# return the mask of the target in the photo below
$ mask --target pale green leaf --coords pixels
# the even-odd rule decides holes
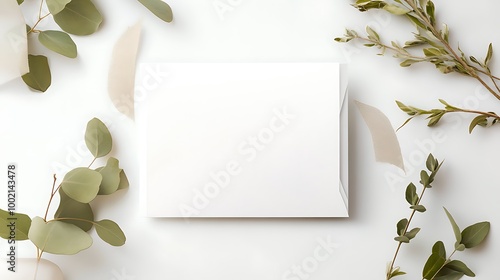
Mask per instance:
[[[30,72],[22,76],[23,81],[31,88],[39,91],[44,92],[50,87],[51,83],[51,73],[47,58],[42,55],[28,55],[28,59],[29,67]]]
[[[173,19],[173,15],[171,7],[166,3],[161,0],[137,0],[141,3],[155,15],[162,20],[166,22],[171,22]]]
[[[418,228],[415,228],[407,232],[404,236],[405,236],[410,240],[416,237],[416,236],[419,232],[422,229]]]
[[[98,29],[103,20],[102,16],[95,6],[91,0],[73,0],[65,6],[65,8],[57,14],[53,16],[56,23],[65,31],[71,34],[78,35],[89,35],[95,33]]]
[[[97,233],[102,240],[113,246],[121,246],[125,244],[126,238],[123,232],[118,225],[114,222],[110,220],[103,220],[97,222],[95,226]]]
[[[54,254],[67,255],[72,255],[77,253],[90,247],[93,241],[90,235],[75,225],[58,221],[51,221],[47,223],[40,217],[34,217],[29,233],[29,238],[41,251]]]
[[[113,193],[117,191],[119,187],[120,183],[120,174],[123,170],[119,168],[119,162],[116,158],[110,157],[107,162],[106,166],[105,166],[97,171],[102,175],[102,181],[100,185],[99,191],[98,195],[108,195]]]
[[[31,218],[25,214],[17,213],[12,213],[4,210],[0,209],[0,237],[4,239],[11,239],[19,241],[26,240],[28,239],[28,234],[31,224]],[[15,226],[12,226],[13,221],[15,224]],[[14,234],[11,235],[13,229]]]
[[[88,203],[94,199],[98,193],[102,178],[101,174],[99,172],[92,170],[88,168],[81,167],[72,170],[66,174],[61,184],[62,190],[71,198],[79,202],[84,203]]]
[[[120,173],[120,182],[118,187],[118,191],[119,190],[125,189],[129,187],[129,182],[125,172],[123,169]]]
[[[108,129],[104,123],[98,119],[94,118],[88,122],[85,135],[85,139],[86,145],[93,156],[97,158],[102,157],[106,155],[111,151],[112,147],[112,138],[110,133]]]
[[[39,40],[44,46],[53,51],[70,58],[77,58],[77,46],[69,35],[65,32],[49,30],[50,31],[41,31],[38,37]]]
[[[67,4],[71,2],[71,0],[46,0],[46,3],[49,10],[52,15],[55,15],[62,11],[66,6]],[[77,0],[76,0],[74,1],[79,1]]]
[[[478,125],[483,126],[487,125],[487,116],[483,115],[478,115],[472,120],[469,126],[469,133],[472,133],[473,129]]]
[[[91,207],[88,203],[82,203],[72,199],[68,195],[67,196],[61,188],[59,191],[60,199],[60,203],[58,208],[54,216],[55,219],[63,219],[62,222],[73,224],[78,227],[87,232],[93,227],[94,215],[93,211]]]
[[[485,239],[489,232],[490,228],[490,223],[488,222],[481,222],[470,226],[464,229],[461,234],[461,244],[462,244],[467,248],[472,248],[478,245]]]
[[[402,15],[406,14],[410,12],[410,10],[404,8],[399,6],[393,5],[388,5],[390,4],[386,5],[385,5],[383,9],[387,11],[392,14],[397,15]]]
[[[450,212],[444,207],[443,207],[450,222],[452,226],[453,231],[456,239],[456,242],[459,243],[461,242],[462,238],[461,232],[459,226],[458,226]]]
[[[493,48],[491,42],[488,47],[488,49],[484,64],[486,65],[484,66],[488,66],[493,54]]]

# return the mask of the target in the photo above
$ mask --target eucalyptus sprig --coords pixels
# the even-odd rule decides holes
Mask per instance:
[[[436,15],[436,8],[432,0],[356,0],[353,6],[363,12],[374,9],[383,10],[394,15],[405,17],[417,29],[413,34],[413,38],[401,44],[396,41],[392,41],[388,44],[384,42],[376,31],[367,25],[365,35],[360,35],[355,30],[347,29],[344,37],[334,38],[338,42],[349,42],[355,40],[363,42],[366,47],[375,47],[381,50],[380,56],[387,51],[392,53],[394,57],[401,60],[400,65],[405,68],[417,63],[431,63],[441,72],[445,74],[452,73],[457,73],[477,80],[491,95],[500,100],[500,94],[499,77],[492,74],[490,67],[493,55],[493,45],[489,44],[485,53],[484,59],[479,59],[474,56],[468,56],[458,47],[453,47],[449,40],[450,28],[445,24],[439,25]],[[408,112],[407,108],[414,108],[409,106],[399,106],[402,110],[415,116],[422,115],[431,115],[429,124],[433,125],[437,123],[443,115],[449,112],[460,112],[477,114],[470,124],[472,128],[479,124],[484,126],[488,119],[493,119],[489,124],[494,124],[498,118],[497,113],[454,108],[453,111],[436,109],[426,110],[420,110]]]
[[[26,26],[29,41],[37,38],[40,43],[48,49],[59,54],[69,58],[77,58],[77,46],[70,35],[84,36],[93,34],[99,29],[103,20],[103,16],[91,0],[40,0],[37,19],[33,26]],[[39,91],[44,92],[50,87],[52,78],[47,56],[28,54],[28,61],[30,72],[22,76],[23,81],[30,87]],[[161,0],[137,0],[159,18],[166,22],[171,22],[173,18],[172,10],[169,5]],[[50,17],[51,15],[54,21],[62,30],[44,30],[38,29],[39,24]],[[46,14],[41,14],[45,6],[50,11]],[[23,4],[25,0],[17,0],[19,5]]]
[[[123,246],[126,241],[125,235],[117,223],[108,219],[96,220],[91,202],[99,195],[108,195],[129,187],[129,183],[124,171],[119,166],[118,160],[112,157],[108,158],[106,165],[95,169],[91,168],[97,158],[101,158],[109,154],[112,148],[112,138],[110,132],[103,122],[96,118],[88,122],[85,135],[86,146],[94,157],[91,163],[86,167],[78,167],[68,172],[59,184],[56,175],[53,176],[53,182],[49,200],[44,215],[31,218],[25,214],[8,211],[0,209],[0,237],[16,242],[30,239],[37,249],[37,260],[41,259],[43,253],[66,255],[73,255],[92,246],[93,240],[89,233],[91,229],[95,228],[97,235],[105,242],[113,246]],[[52,219],[47,218],[54,198],[58,193],[60,198],[59,205]],[[14,219],[16,226],[11,226]]]
[[[447,209],[443,208],[451,224],[456,240],[453,251],[448,257],[443,241],[438,241],[433,245],[431,254],[425,263],[422,272],[422,279],[429,280],[447,279],[452,280],[457,280],[465,276],[475,277],[475,274],[463,261],[451,259],[456,252],[475,247],[483,242],[489,232],[490,226],[490,222],[482,222],[471,225],[461,231],[454,219]],[[422,199],[427,189],[432,188],[432,184],[443,162],[439,162],[431,153],[427,158],[426,165],[427,170],[422,170],[420,174],[420,183],[423,187],[419,196],[417,193],[417,187],[411,182],[407,187],[405,193],[405,199],[409,203],[411,211],[409,218],[403,218],[396,224],[397,236],[394,238],[398,243],[393,259],[388,265],[386,273],[386,280],[402,275],[407,274],[395,265],[396,260],[403,243],[409,243],[414,239],[421,229],[417,227],[410,230],[410,225],[417,211],[421,213],[426,212],[426,208],[422,204]]]

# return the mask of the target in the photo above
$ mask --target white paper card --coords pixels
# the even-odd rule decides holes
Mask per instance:
[[[346,99],[340,75],[340,65],[335,63],[170,63],[158,65],[148,64],[141,65],[136,88],[137,121],[139,130],[141,151],[141,185],[145,194],[145,204],[148,216],[159,217],[347,217],[347,185],[340,183],[341,154],[340,113]]]

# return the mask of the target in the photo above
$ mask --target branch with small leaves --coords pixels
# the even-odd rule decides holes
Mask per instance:
[[[456,240],[453,252],[447,257],[445,247],[443,241],[438,241],[433,245],[431,254],[424,266],[422,272],[422,280],[449,279],[460,279],[464,276],[475,277],[474,272],[461,261],[451,259],[456,252],[475,247],[482,243],[488,234],[490,229],[490,222],[482,222],[474,224],[461,231],[454,219],[447,209],[443,208],[451,224]],[[439,162],[431,153],[427,158],[426,165],[427,170],[422,170],[420,174],[420,183],[423,187],[419,196],[417,193],[417,187],[411,182],[407,187],[405,193],[405,199],[409,203],[411,211],[409,218],[403,218],[396,224],[397,236],[394,238],[398,243],[393,259],[388,265],[386,273],[386,280],[402,275],[407,274],[400,267],[394,266],[403,243],[404,244],[408,243],[417,236],[421,229],[417,228],[410,229],[410,225],[417,211],[421,213],[426,212],[426,208],[422,204],[422,199],[426,190],[432,188],[432,184],[443,162]]]
[[[450,28],[445,24],[438,26],[436,15],[436,8],[432,0],[357,0],[352,6],[363,12],[374,9],[384,10],[392,14],[405,17],[416,29],[412,39],[407,41],[402,45],[395,40],[388,44],[383,41],[378,33],[370,27],[366,26],[366,35],[359,35],[356,31],[348,29],[343,37],[334,38],[336,41],[345,43],[355,40],[363,42],[366,47],[375,47],[381,50],[380,55],[384,55],[387,51],[392,53],[394,57],[401,60],[400,65],[405,68],[417,63],[431,63],[441,72],[445,74],[452,73],[457,73],[477,80],[491,95],[500,100],[500,94],[499,77],[492,74],[490,67],[493,55],[493,45],[489,44],[484,59],[478,59],[473,56],[467,56],[458,46],[454,48],[449,40]],[[426,110],[419,110],[408,112],[405,109],[415,107],[403,106],[406,113],[410,113],[414,115],[429,115],[431,126],[437,123],[444,114],[451,112],[473,113],[478,115],[471,123],[472,129],[477,125],[488,126],[488,119],[492,120],[489,124],[497,123],[498,117],[496,113],[454,108],[453,111],[436,109]]]
[[[38,20],[31,26],[26,25],[26,30],[29,40],[36,36],[40,43],[48,49],[59,54],[69,58],[77,58],[77,46],[70,35],[84,36],[93,34],[100,28],[103,18],[100,12],[91,0],[40,0],[38,11]],[[28,54],[28,61],[30,72],[22,76],[23,81],[31,88],[38,91],[45,92],[50,86],[52,82],[52,78],[47,56]],[[174,19],[170,6],[161,0],[137,0],[159,18],[166,22],[170,22]],[[42,30],[38,29],[39,24],[51,15],[53,20],[62,30]],[[49,13],[42,15],[43,7],[47,7]],[[25,0],[17,0],[19,5],[23,4]]]

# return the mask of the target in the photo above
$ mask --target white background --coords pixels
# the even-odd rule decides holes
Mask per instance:
[[[470,136],[467,131],[469,118],[444,118],[442,125],[432,129],[427,128],[423,120],[415,120],[398,133],[407,167],[406,176],[387,164],[376,163],[369,133],[355,107],[350,107],[350,219],[270,219],[180,220],[143,218],[139,213],[138,169],[134,123],[115,111],[107,95],[107,74],[113,45],[122,32],[141,18],[145,20],[139,62],[198,61],[336,61],[344,58],[350,62],[350,100],[357,100],[382,109],[396,127],[407,117],[395,107],[394,99],[427,108],[439,105],[437,99],[442,98],[453,104],[497,112],[499,103],[482,92],[475,81],[456,75],[443,76],[427,64],[402,70],[394,58],[376,56],[376,50],[334,43],[333,38],[342,34],[344,26],[361,29],[369,23],[387,39],[410,40],[411,25],[382,13],[359,13],[345,1],[233,0],[234,8],[220,17],[213,7],[213,1],[169,1],[175,13],[175,23],[166,24],[152,16],[135,0],[96,1],[106,19],[100,31],[92,36],[74,38],[79,47],[79,58],[72,60],[50,53],[54,85],[44,94],[30,92],[20,79],[0,87],[0,143],[1,167],[12,161],[19,163],[19,210],[32,216],[44,214],[55,165],[75,166],[88,164],[90,157],[80,155],[85,123],[93,117],[99,117],[110,125],[116,143],[113,152],[129,175],[131,189],[115,196],[97,201],[98,218],[110,218],[121,224],[129,239],[125,247],[111,248],[96,238],[94,246],[76,256],[44,256],[60,265],[67,280],[100,279],[174,279],[178,280],[205,279],[209,280],[242,279],[278,280],[295,265],[310,264],[321,239],[336,242],[336,248],[308,274],[309,279],[384,279],[385,268],[397,245],[393,240],[396,222],[409,214],[404,197],[404,189],[410,180],[417,182],[418,171],[423,167],[424,154],[430,151],[446,161],[434,185],[423,200],[429,211],[416,217],[414,225],[424,228],[411,245],[403,246],[398,263],[410,274],[399,279],[417,279],[435,240],[444,240],[450,251],[454,236],[441,206],[447,206],[461,227],[483,220],[492,221],[491,235],[483,246],[455,256],[466,262],[477,274],[476,279],[491,279],[497,276],[497,255],[500,244],[496,232],[500,222],[498,193],[500,151],[496,149],[500,133],[497,128],[478,129]],[[487,0],[451,1],[436,1],[438,17],[450,25],[452,42],[459,42],[463,51],[484,58],[488,42],[500,46],[495,20],[499,5]],[[35,249],[28,243],[23,243],[19,254],[24,257],[34,257]],[[49,53],[35,44],[31,47],[33,53]],[[26,18],[31,25],[36,13],[32,10]],[[0,253],[5,252],[6,242],[1,242]],[[50,24],[43,23],[39,28],[51,28]]]

